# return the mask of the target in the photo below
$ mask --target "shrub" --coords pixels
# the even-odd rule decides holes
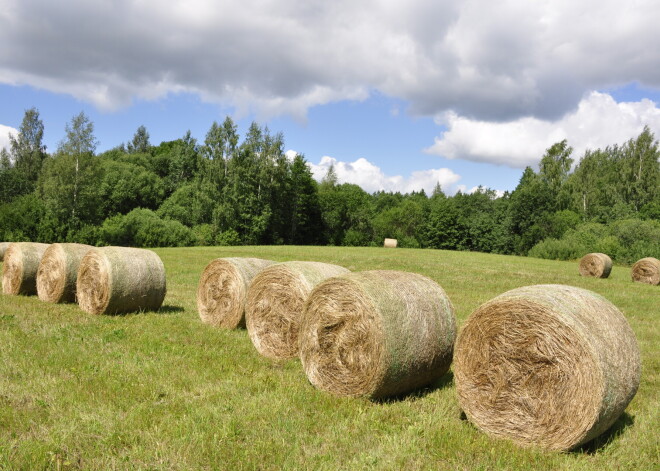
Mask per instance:
[[[100,240],[102,244],[144,247],[163,247],[186,246],[192,245],[195,239],[192,231],[177,221],[159,218],[152,210],[138,208],[125,215],[119,215],[106,219],[100,229]]]

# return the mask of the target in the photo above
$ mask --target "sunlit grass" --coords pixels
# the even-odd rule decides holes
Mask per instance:
[[[328,469],[654,469],[658,464],[659,395],[658,324],[660,288],[631,282],[629,268],[615,266],[609,280],[580,278],[576,262],[560,262],[508,256],[428,250],[282,246],[157,249],[167,267],[168,291],[162,312],[111,317],[86,315],[75,305],[47,305],[32,297],[0,296],[0,469],[184,469]],[[199,322],[194,295],[202,268],[213,258],[223,256],[253,256],[278,260],[316,260],[340,264],[352,270],[391,269],[419,272],[441,283],[455,306],[460,325],[475,307],[510,288],[536,283],[562,283],[586,288],[604,295],[624,312],[637,336],[642,352],[643,370],[640,391],[612,432],[576,452],[560,454],[520,449],[507,442],[490,439],[461,418],[451,374],[420,393],[386,402],[333,398],[310,387],[297,360],[274,363],[259,356],[244,331],[218,331]]]

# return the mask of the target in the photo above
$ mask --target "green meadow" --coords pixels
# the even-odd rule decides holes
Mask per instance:
[[[599,470],[658,469],[660,461],[660,351],[660,287],[630,282],[630,267],[615,266],[608,280],[579,277],[577,262],[562,262],[520,257],[435,250],[285,246],[249,247],[155,248],[166,266],[168,291],[161,311],[117,316],[91,316],[74,305],[48,305],[33,297],[0,295],[0,470],[82,469],[87,470],[363,470],[465,470],[522,469]],[[249,256],[277,260],[313,260],[339,264],[352,270],[389,269],[417,272],[438,281],[453,302],[460,327],[468,315],[482,303],[510,289],[531,284],[559,283],[582,287],[604,295],[624,313],[637,337],[642,355],[642,378],[638,393],[625,412],[607,433],[581,448],[567,453],[551,453],[533,449],[522,449],[506,441],[489,438],[464,419],[458,405],[451,372],[423,391],[383,402],[332,397],[310,386],[298,360],[275,363],[259,356],[244,330],[228,331],[215,329],[201,323],[196,310],[196,288],[202,270],[211,259],[228,256]]]

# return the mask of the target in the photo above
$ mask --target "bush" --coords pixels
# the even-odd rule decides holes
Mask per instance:
[[[192,231],[195,239],[195,246],[213,246],[215,243],[214,231],[215,233],[214,227],[210,224],[200,224],[192,227]]]
[[[192,231],[177,221],[161,219],[151,210],[138,208],[125,215],[119,215],[106,219],[100,229],[100,240],[101,244],[141,247],[164,247],[189,246],[194,244],[195,238]]]
[[[614,262],[625,264],[631,264],[643,257],[660,257],[660,222],[655,220],[626,219],[607,224],[587,223],[579,226],[575,229],[569,229],[561,239],[548,238],[538,243],[530,250],[529,255],[533,257],[560,260],[566,260],[577,259],[588,253],[595,252],[601,252],[610,256]]]
[[[559,240],[550,238],[551,239],[546,239],[538,243],[529,251],[528,256],[538,258],[554,260],[573,260],[582,257],[585,253],[585,248],[581,245],[576,245],[569,241],[564,239]]]

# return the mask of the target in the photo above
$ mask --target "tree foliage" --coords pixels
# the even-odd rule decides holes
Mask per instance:
[[[42,142],[44,129],[37,109],[27,109],[17,136],[11,136],[9,149],[0,149],[0,239],[7,240],[63,241],[143,246],[273,244],[382,245],[384,238],[398,238],[399,246],[476,251],[566,259],[579,257],[588,251],[606,251],[615,261],[630,263],[641,256],[657,256],[660,245],[660,153],[657,140],[648,127],[626,143],[588,151],[576,157],[566,139],[551,145],[540,159],[538,169],[526,167],[515,190],[500,195],[488,188],[447,196],[438,183],[429,197],[423,191],[406,194],[380,191],[370,195],[357,185],[340,182],[333,165],[317,184],[303,154],[286,156],[283,135],[252,122],[242,139],[232,118],[212,123],[201,144],[188,131],[182,138],[151,145],[146,127],[140,125],[131,141],[97,155],[93,124],[83,112],[73,117],[64,129],[64,138],[55,153],[48,155]]]

